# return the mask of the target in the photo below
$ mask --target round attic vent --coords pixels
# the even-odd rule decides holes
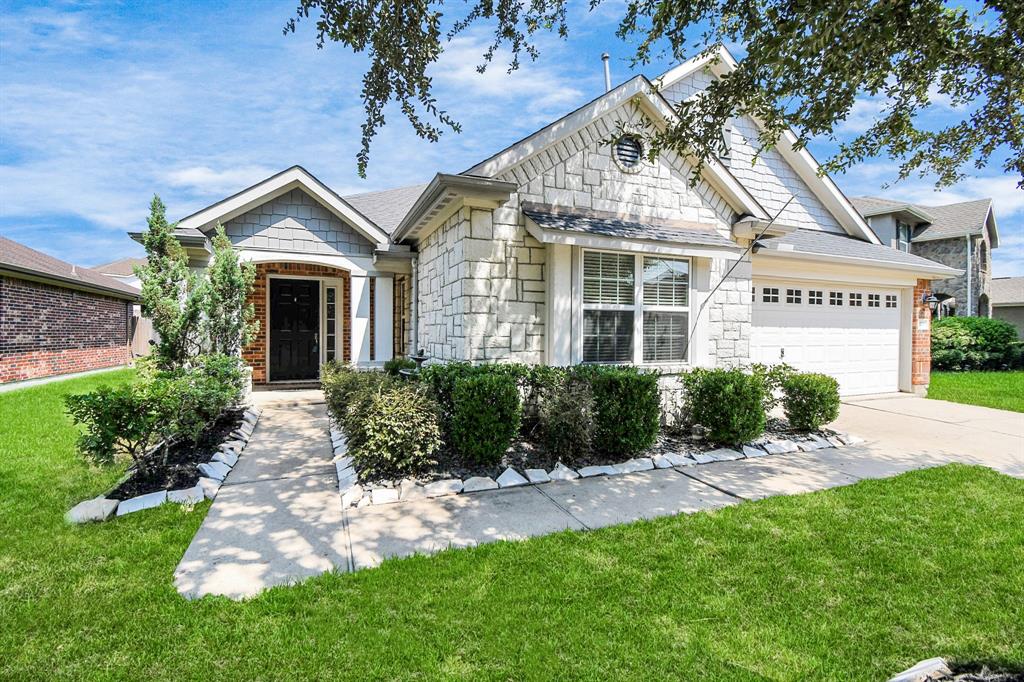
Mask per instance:
[[[616,161],[624,170],[633,170],[639,168],[643,154],[643,148],[639,139],[632,135],[624,135],[615,142],[613,149],[613,154]]]

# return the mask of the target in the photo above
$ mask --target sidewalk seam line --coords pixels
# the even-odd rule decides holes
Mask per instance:
[[[542,485],[534,485],[533,487],[539,491],[542,496],[549,500],[555,507],[561,510],[578,523],[586,530],[593,530],[590,526],[577,517],[544,491]]]
[[[714,484],[708,482],[688,473],[681,471],[673,466],[673,471],[685,477],[698,482],[722,493],[742,501],[746,502],[751,500]]]

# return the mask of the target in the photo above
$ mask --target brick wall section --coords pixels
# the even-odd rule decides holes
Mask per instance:
[[[931,354],[930,349],[930,328],[931,312],[927,303],[922,302],[923,298],[931,292],[931,283],[927,280],[918,280],[913,292],[914,302],[912,321],[912,337],[911,382],[916,392],[927,388],[930,381]],[[919,329],[919,323],[922,319],[928,322],[923,329]]]
[[[312,264],[296,263],[257,263],[256,268],[256,276],[249,302],[254,306],[255,316],[259,323],[259,330],[254,341],[243,350],[242,357],[252,369],[252,376],[254,384],[264,384],[268,380],[266,363],[268,346],[267,321],[267,313],[268,275],[286,275],[296,277],[323,278],[337,278],[342,280],[342,290],[339,302],[341,306],[339,319],[343,320],[343,329],[339,339],[342,346],[341,360],[345,363],[351,362],[351,290],[348,272],[341,269]]]
[[[130,345],[130,303],[125,300],[17,278],[0,277],[0,383],[92,370],[128,364],[131,360]]]

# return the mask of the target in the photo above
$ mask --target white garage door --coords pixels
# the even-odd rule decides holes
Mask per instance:
[[[899,290],[840,285],[830,286],[793,282],[755,279],[751,343],[751,361],[770,364],[785,362],[803,371],[819,372],[837,378],[842,395],[857,395],[898,391],[900,328]]]

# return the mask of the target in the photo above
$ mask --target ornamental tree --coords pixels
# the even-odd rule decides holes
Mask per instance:
[[[242,263],[220,224],[218,223],[213,241],[213,258],[207,273],[207,288],[204,304],[205,317],[204,321],[205,335],[210,353],[236,356],[243,347],[251,342],[258,330],[259,323],[254,318],[254,307],[248,300],[255,278],[255,267],[251,262]]]
[[[626,0],[616,35],[634,44],[633,65],[643,65],[655,56],[669,55],[678,60],[720,44],[742,44],[745,54],[731,74],[708,87],[703,96],[676,104],[677,120],[664,129],[646,131],[652,155],[666,146],[694,154],[701,163],[715,157],[723,147],[721,130],[731,116],[749,115],[761,120],[760,147],[772,147],[788,129],[794,130],[799,148],[816,136],[832,137],[832,131],[866,101],[878,109],[874,122],[866,131],[839,145],[839,152],[823,166],[828,171],[841,171],[869,157],[885,155],[899,161],[898,177],[933,174],[940,186],[956,182],[969,164],[982,169],[993,158],[1002,159],[1003,171],[1016,174],[1024,188],[1024,3],[984,0],[963,8],[938,0],[808,0],[796,3],[779,0]],[[538,34],[569,35],[568,0],[472,0],[466,5],[435,0],[412,3],[353,0],[299,0],[296,17],[286,23],[285,32],[294,32],[297,22],[315,16],[318,48],[332,41],[368,55],[370,64],[362,80],[366,114],[357,161],[359,175],[365,175],[372,138],[385,122],[385,106],[394,101],[419,136],[435,142],[445,130],[458,131],[459,126],[435,100],[428,70],[438,60],[448,39],[484,23],[494,34],[477,70],[485,70],[501,47],[511,51],[510,71],[518,68],[521,58],[538,59]],[[929,117],[941,100],[946,123],[936,125]],[[590,0],[592,10],[602,1]]]

